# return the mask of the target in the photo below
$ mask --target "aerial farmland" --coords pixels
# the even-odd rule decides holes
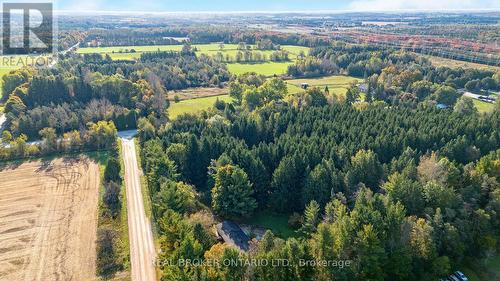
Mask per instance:
[[[2,181],[0,189],[0,279],[5,280],[95,280],[95,249],[99,176],[98,164],[88,158],[63,158],[50,161],[38,161],[1,166],[0,177]]]

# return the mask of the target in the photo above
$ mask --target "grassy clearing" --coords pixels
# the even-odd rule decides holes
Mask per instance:
[[[318,78],[312,78],[298,79],[286,80],[289,94],[295,94],[304,90],[299,86],[303,83],[308,83],[310,87],[318,87],[323,89],[328,86],[330,93],[343,96],[346,92],[351,83],[360,83],[364,80],[358,78],[347,76],[333,75],[335,76],[330,76]]]
[[[289,94],[295,94],[303,91],[304,90],[300,87],[292,84],[287,83],[287,89]]]
[[[467,98],[472,99],[473,102],[475,106],[479,113],[488,113],[492,112],[495,108],[495,104],[493,104],[474,99],[467,97],[461,97],[463,98]]]
[[[233,74],[238,75],[249,72],[254,72],[262,75],[269,76],[285,74],[287,72],[288,66],[292,64],[291,62],[265,62],[263,63],[228,63],[227,66],[229,71]]]
[[[217,99],[222,100],[228,102],[232,99],[227,95],[223,95],[221,96],[216,96],[201,98],[182,101],[175,103],[171,103],[168,111],[170,119],[175,119],[177,116],[188,113],[195,113],[211,108],[214,104]]]
[[[142,53],[109,53],[108,55],[110,56],[112,60],[120,60],[133,61],[140,58],[140,54]]]
[[[280,237],[284,239],[291,237],[296,237],[301,236],[295,231],[289,227],[288,222],[288,216],[284,215],[267,213],[268,212],[256,213],[252,218],[251,218],[243,222],[247,224],[260,227],[271,230],[275,235]]]
[[[347,92],[347,87],[336,87],[332,85],[331,87],[329,84],[329,92],[337,96],[345,96],[345,95]],[[301,87],[290,84],[287,84],[288,93],[291,94],[295,94],[304,91]],[[323,90],[324,90],[325,86],[316,86],[318,87]]]
[[[476,63],[457,60],[432,56],[428,56],[427,54],[426,58],[429,59],[432,64],[437,67],[442,67],[440,66],[455,68],[461,67],[464,68],[487,69],[493,70],[496,71],[500,71],[500,67],[496,66],[492,66],[483,64]]]
[[[298,86],[303,83],[307,83],[311,86],[339,86],[348,87],[352,83],[358,83],[364,80],[355,77],[338,75],[332,75],[334,76],[329,76],[317,78],[310,78],[298,79],[288,80],[287,83]]]
[[[488,113],[493,111],[495,107],[495,105],[490,103],[484,102],[479,100],[473,99],[473,102],[475,106],[480,113]]]

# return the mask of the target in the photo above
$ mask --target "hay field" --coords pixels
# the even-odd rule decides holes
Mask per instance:
[[[233,99],[228,95],[221,95],[217,96],[213,96],[193,99],[188,100],[184,100],[177,103],[171,102],[169,109],[168,107],[169,118],[174,119],[183,114],[195,114],[201,111],[206,110],[212,107],[216,101],[218,99],[222,101],[229,102]]]

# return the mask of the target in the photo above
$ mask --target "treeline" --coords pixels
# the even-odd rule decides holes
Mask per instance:
[[[470,40],[477,40],[484,43],[490,43],[498,41],[500,39],[500,35],[490,20],[478,19],[485,22],[473,22],[479,18],[475,18],[472,22],[463,22],[459,24],[441,24],[441,22],[432,20],[434,24],[419,26],[409,25],[404,27],[398,26],[380,28],[384,30],[391,32],[403,33],[418,35],[444,36],[450,38],[456,38],[461,40],[465,39]],[[465,17],[470,17],[466,15],[462,15]],[[466,19],[470,21],[470,18]]]
[[[122,215],[122,207],[127,203],[121,200],[124,198],[122,189],[123,181],[117,147],[116,146],[109,150],[109,155],[104,170],[101,196],[99,208],[99,214],[97,234],[97,260],[96,264],[97,270],[97,275],[107,279],[111,278],[116,272],[124,270],[129,262],[128,241],[122,238],[128,234],[126,229],[127,218]]]
[[[137,28],[135,29],[125,28],[107,29],[101,28],[99,29],[92,29],[89,31],[85,40],[81,45],[85,47],[88,43],[92,44],[98,42],[100,46],[122,46],[145,45],[174,45],[180,42],[174,38],[186,38],[187,33],[180,30],[151,28]]]
[[[38,138],[38,132],[44,128],[53,128],[58,135],[75,130],[84,130],[89,122],[96,123],[100,121],[113,121],[120,130],[135,128],[136,116],[140,114],[148,114],[147,110],[141,111],[147,105],[142,105],[153,94],[151,88],[144,79],[135,83],[125,78],[121,75],[105,76],[99,73],[68,73],[64,71],[55,74],[46,72],[32,73],[25,75],[18,75],[29,73],[25,70],[17,70],[3,77],[5,83],[3,87],[4,93],[11,93],[5,103],[6,129],[15,137],[25,134],[31,140]]]
[[[368,76],[381,71],[387,64],[400,62],[407,63],[416,59],[408,54],[407,57],[399,58],[394,50],[381,50],[376,47],[370,46],[353,45],[337,42],[330,46],[318,47],[311,49],[308,57],[303,60],[297,61],[296,65],[290,66],[288,74],[295,77],[306,76],[315,76],[342,72],[357,77],[363,77],[367,70],[366,76]],[[363,62],[363,70],[355,69]],[[389,56],[394,53],[390,59]]]
[[[146,176],[149,194],[151,201],[153,218],[158,232],[161,250],[157,259],[156,263],[160,270],[162,280],[178,280],[183,277],[194,277],[192,269],[170,266],[170,262],[175,263],[184,257],[189,252],[191,257],[200,257],[216,243],[216,239],[213,233],[213,227],[215,223],[214,217],[199,200],[199,195],[194,186],[183,181],[175,162],[170,159],[176,156],[185,157],[181,154],[184,149],[184,145],[171,146],[168,153],[171,157],[167,156],[161,141],[157,139],[149,142],[145,145],[141,145],[141,163]],[[139,134],[142,141],[154,136],[154,128],[143,119],[140,121]]]
[[[358,109],[348,103],[329,102],[321,91],[309,90],[303,100],[281,99],[287,91],[277,78],[242,91],[241,105],[218,102],[213,110],[200,116],[182,115],[167,128],[148,132],[141,127],[143,165],[148,176],[148,183],[157,193],[167,188],[169,196],[160,196],[162,209],[156,217],[162,227],[162,259],[204,259],[251,258],[284,259],[349,260],[353,264],[347,268],[329,267],[252,267],[240,266],[216,268],[163,266],[165,280],[196,280],[196,276],[216,276],[222,280],[233,280],[228,273],[240,280],[431,280],[446,276],[468,257],[483,258],[497,252],[499,191],[499,175],[495,166],[500,157],[498,150],[500,142],[500,109],[487,116],[440,110],[431,107],[376,103]],[[220,245],[209,246],[202,234],[196,234],[190,217],[200,202],[211,207],[218,217],[243,221],[257,210],[274,211],[296,217],[296,213],[304,212],[301,230],[305,239],[279,239],[268,233],[247,255]],[[166,179],[184,182],[182,189],[177,185],[162,186]],[[261,100],[251,107],[244,97]],[[199,193],[199,199],[194,201],[193,189]]]
[[[228,54],[224,55],[224,52],[218,52],[212,57],[219,62],[230,63],[234,62],[239,63],[249,63],[270,61],[275,62],[281,62],[290,61],[289,54],[288,52],[283,50],[279,51],[274,51],[268,56],[264,53],[257,51],[243,50],[245,51],[238,51],[234,57]]]
[[[223,42],[227,44],[238,44],[241,42],[248,44],[257,44],[263,49],[268,50],[272,49],[277,45],[295,45],[311,47],[314,46],[325,45],[329,43],[328,39],[306,34],[292,34],[255,30],[242,30],[241,28],[218,26],[209,25],[211,26],[197,26],[158,28],[129,28],[123,29],[119,28],[107,29],[93,29],[89,31],[84,44],[99,42],[101,46],[122,46],[145,45],[157,45],[180,44],[175,38],[188,38],[190,43],[197,44],[204,44],[216,42]]]
[[[14,137],[8,130],[2,132],[0,147],[0,161],[52,155],[59,153],[76,153],[88,151],[96,151],[113,149],[116,145],[117,135],[117,130],[113,122],[100,121],[96,123],[88,123],[87,127],[79,130],[68,131],[61,135],[57,134],[54,128],[48,127],[41,129],[38,135],[41,140],[31,143],[27,142],[29,138],[24,134]]]
[[[71,131],[84,129],[86,124],[99,122],[100,120],[113,122],[118,130],[125,130],[135,128],[138,114],[136,110],[129,110],[118,105],[114,105],[106,99],[92,100],[87,104],[83,105],[77,103],[65,103],[55,106],[40,106],[26,111],[26,114],[21,116],[16,120],[12,122],[11,130],[14,134],[19,133],[25,134],[30,139],[37,139],[39,131],[48,127],[55,129],[56,133],[60,135]]]
[[[174,52],[165,52],[145,53],[141,54],[140,62],[147,67],[150,72],[155,73],[162,85],[168,90],[176,90],[191,87],[221,86],[225,82],[229,80],[230,75],[225,65],[216,61],[208,56],[204,55],[197,57],[189,45],[185,45],[182,52],[178,53]]]

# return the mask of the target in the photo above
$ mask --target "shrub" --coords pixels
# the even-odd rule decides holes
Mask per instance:
[[[116,218],[116,217],[119,213],[121,208],[120,199],[120,190],[121,186],[117,183],[113,182],[109,182],[109,183],[105,185],[105,192],[103,196],[103,201],[109,211],[110,214],[112,218]]]
[[[97,236],[97,272],[100,276],[107,277],[111,276],[119,269],[116,261],[114,243],[113,243],[116,236],[115,230],[107,229],[99,229]]]

